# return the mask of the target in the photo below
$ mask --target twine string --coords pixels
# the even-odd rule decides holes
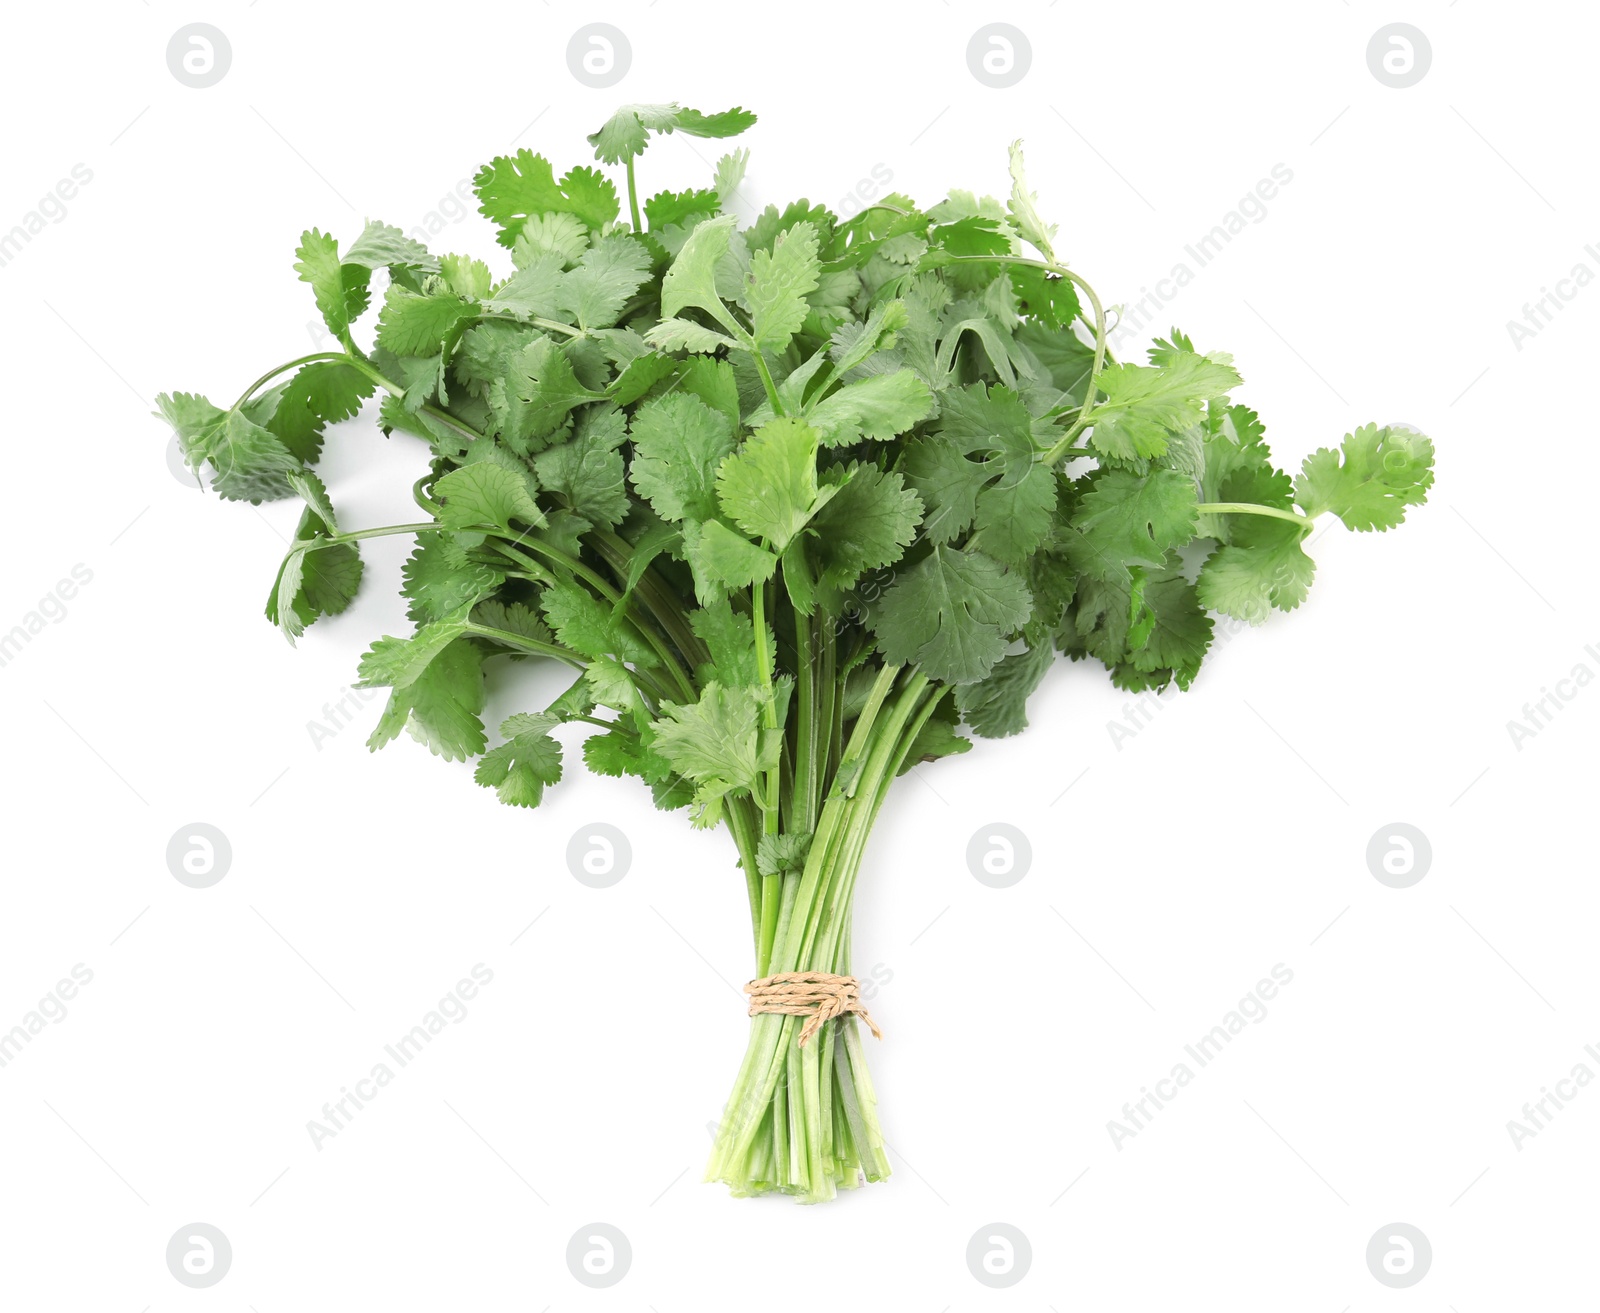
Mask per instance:
[[[808,1017],[799,1035],[799,1044],[802,1048],[824,1023],[837,1017],[852,1013],[861,1017],[875,1038],[882,1040],[882,1034],[860,999],[859,982],[855,977],[822,972],[787,972],[749,981],[743,991],[750,996],[748,1016],[769,1013]]]

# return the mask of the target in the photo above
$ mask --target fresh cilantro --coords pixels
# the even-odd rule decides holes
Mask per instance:
[[[358,620],[357,590],[392,571],[361,559],[368,538],[415,537],[398,579],[412,633],[381,635],[358,660],[360,684],[389,692],[369,745],[380,748],[406,731],[513,807],[536,808],[564,776],[562,741],[581,724],[589,770],[642,780],[657,805],[732,835],[750,905],[754,975],[850,971],[851,899],[873,824],[896,777],[1026,729],[1058,653],[1103,665],[1118,690],[1189,689],[1211,651],[1216,613],[1253,623],[1304,606],[1314,574],[1311,527],[1329,513],[1355,532],[1393,529],[1432,489],[1433,445],[1409,428],[1368,425],[1306,458],[1295,478],[1277,465],[1232,359],[1172,329],[1136,364],[1111,353],[1106,312],[1041,203],[1014,144],[1003,197],[956,189],[929,204],[889,191],[844,217],[805,198],[767,206],[746,224],[746,149],[640,199],[641,156],[658,135],[731,138],[756,122],[744,109],[702,113],[670,103],[624,105],[589,137],[597,162],[562,172],[527,148],[490,160],[474,177],[481,212],[497,230],[491,252],[437,255],[396,227],[370,221],[349,242],[314,227],[301,234],[293,263],[334,343],[268,371],[228,408],[188,391],[157,398],[186,464],[227,500],[297,499],[301,511],[267,598],[266,616],[293,643],[323,616],[344,615],[330,642]],[[854,1019],[833,1018],[799,1051],[802,1017],[756,1017],[752,1049],[719,1131],[710,1174],[743,1194],[779,1190],[811,1202],[890,1171]],[[335,500],[315,467],[372,398],[378,426],[415,464],[402,485]],[[407,522],[359,528],[348,507],[386,500],[420,508]],[[537,699],[500,713],[492,747],[482,719],[492,681],[496,700]],[[423,815],[420,793],[398,804]],[[516,661],[528,679],[499,678]]]

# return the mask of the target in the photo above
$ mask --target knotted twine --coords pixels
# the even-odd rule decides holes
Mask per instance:
[[[802,1048],[825,1022],[847,1013],[858,1014],[878,1040],[883,1035],[860,1000],[858,980],[854,976],[817,972],[789,972],[776,974],[748,982],[743,991],[750,996],[748,1016],[769,1013],[809,1017],[800,1032],[799,1044]]]

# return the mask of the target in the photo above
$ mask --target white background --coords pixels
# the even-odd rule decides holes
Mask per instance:
[[[1,231],[81,162],[94,179],[0,274],[8,423],[2,632],[81,563],[94,577],[0,674],[7,741],[0,1031],[18,1023],[76,962],[95,978],[0,1074],[0,1305],[69,1310],[954,1308],[1514,1309],[1590,1305],[1600,1091],[1589,1087],[1518,1150],[1506,1123],[1600,1044],[1593,811],[1596,686],[1518,749],[1506,724],[1580,662],[1600,674],[1592,556],[1594,289],[1518,350],[1505,326],[1600,240],[1592,150],[1594,17],[1573,4],[943,5],[357,5],[154,1],[9,10]],[[906,778],[878,826],[857,906],[857,973],[888,976],[871,1005],[888,1038],[871,1050],[895,1177],[824,1208],[735,1199],[697,1180],[744,1044],[749,921],[730,842],[654,810],[635,782],[588,777],[576,759],[539,813],[515,812],[407,738],[370,757],[375,700],[320,748],[310,737],[374,635],[405,630],[396,586],[406,540],[371,542],[360,602],[290,650],[259,612],[297,507],[223,504],[172,477],[154,394],[192,388],[226,405],[262,369],[307,351],[311,298],[290,268],[299,231],[316,223],[348,242],[368,215],[412,229],[485,159],[525,144],[568,166],[617,102],[670,100],[758,111],[745,201],[841,200],[878,165],[925,202],[954,186],[1004,193],[1006,143],[1020,135],[1059,249],[1112,303],[1134,299],[1280,162],[1294,181],[1165,311],[1204,348],[1233,350],[1283,465],[1368,420],[1411,422],[1439,444],[1435,497],[1393,535],[1322,534],[1310,604],[1219,646],[1198,681],[1118,750],[1107,727],[1129,704],[1097,667],[1059,665],[1035,704],[1032,730]],[[349,525],[404,520],[421,445],[380,437],[369,415],[336,431],[323,469]],[[305,1126],[479,962],[495,973],[470,1010],[320,1151]],[[1106,1126],[1279,962],[1295,973],[1268,1011],[1120,1150]],[[622,1285],[595,1292],[567,1272],[567,1238],[596,1219],[623,1229],[634,1255]],[[196,1220],[222,1228],[235,1256],[220,1286],[189,1291],[165,1267],[168,1237]],[[167,871],[168,839],[193,821],[219,826],[234,849],[229,875],[208,891],[184,888]],[[593,19],[620,26],[634,55],[621,85],[593,91],[567,71],[567,38]],[[568,874],[567,841],[597,819],[623,828],[635,857],[620,885],[596,892]],[[1367,1271],[1367,1239],[1393,1221],[1421,1227],[1434,1251],[1422,1284],[1391,1291]],[[967,1239],[995,1220],[1021,1228],[1034,1251],[1023,1282],[994,1292],[968,1274]],[[997,19],[1028,35],[1033,66],[1012,89],[985,88],[967,71],[968,38]],[[980,885],[963,857],[974,831],[1003,820],[1029,835],[1033,865],[1012,889]],[[210,90],[181,86],[165,64],[168,38],[194,20],[227,33],[233,66]],[[1434,63],[1417,86],[1391,90],[1367,69],[1368,38],[1394,20],[1426,31]],[[1368,872],[1368,839],[1396,820],[1422,828],[1434,853],[1425,879],[1395,891]],[[648,151],[643,187],[704,185],[719,145],[670,137]],[[496,259],[489,224],[471,214],[432,243]],[[528,687],[497,683],[490,714],[535,705]]]

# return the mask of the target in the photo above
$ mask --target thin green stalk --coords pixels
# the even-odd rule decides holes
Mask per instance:
[[[311,551],[377,537],[430,532],[438,528],[437,523],[431,521],[424,523],[413,523],[373,528],[302,540],[292,546],[291,551]]]
[[[534,316],[523,317],[509,313],[503,314],[488,312],[468,317],[459,323],[457,329],[457,335],[479,322],[494,322],[524,324],[542,329],[548,332],[557,332],[574,339],[588,336],[586,330],[545,318]]]
[[[761,911],[763,906],[761,883],[758,869],[754,818],[747,809],[731,804],[724,811],[724,820],[734,840],[745,877],[752,922],[753,947],[759,956],[762,933]]]
[[[788,827],[791,832],[806,834],[814,828],[816,811],[820,796],[821,758],[825,751],[821,738],[821,723],[818,716],[819,670],[813,647],[813,631],[810,618],[793,609],[797,658],[796,695],[795,766]]]
[[[752,614],[758,674],[763,694],[762,723],[767,734],[777,731],[777,710],[772,672],[773,654],[769,651],[764,582],[757,580],[752,585]],[[771,874],[762,876],[761,893],[761,926],[757,957],[758,977],[767,975],[777,930],[778,902],[781,889],[781,875]],[[764,835],[776,835],[780,828],[781,766],[776,764],[766,771],[765,796],[761,802]]]
[[[947,686],[936,687],[929,691],[926,680],[918,691],[908,686],[912,710],[892,743],[876,791],[859,817],[859,825],[853,832],[853,842],[859,845],[853,861],[848,853],[840,868],[848,873],[847,881],[835,894],[834,900],[844,913],[836,925],[834,940],[829,952],[836,960],[835,970],[848,974],[847,946],[849,931],[849,914],[861,857],[879,814],[917,736],[950,690]]]
[[[634,156],[630,155],[625,162],[629,202],[634,233],[639,233],[643,232],[637,199],[634,160]]]
[[[1303,532],[1309,532],[1315,523],[1314,519],[1297,512],[1250,503],[1201,503],[1194,509],[1201,514],[1251,514],[1280,519],[1297,525]]]
[[[665,585],[652,564],[641,575],[635,588],[637,594],[683,655],[692,670],[710,660],[709,650],[692,629],[672,590]],[[634,547],[612,530],[600,530],[589,533],[589,540],[614,572],[625,582],[630,572]]]
[[[778,728],[776,700],[773,678],[774,652],[769,648],[765,588],[764,582],[758,579],[751,584],[751,606],[758,676],[763,696],[763,728],[773,732]],[[767,771],[765,797],[762,801],[765,834],[776,834],[780,826],[780,767],[775,765]]]
[[[752,342],[751,352],[768,398],[776,416],[782,417],[786,413],[763,353]]]
[[[614,606],[621,602],[621,594],[600,575],[584,563],[536,539],[524,535],[512,542],[493,535],[490,540],[499,551],[526,565],[535,566],[519,548],[525,548],[566,569],[595,589],[603,598]],[[635,622],[630,615],[629,622],[658,656],[676,688],[676,693],[669,700],[692,702],[696,700],[693,683],[659,633],[649,625]]]
[[[587,661],[581,654],[559,645],[547,643],[516,633],[468,621],[463,632],[489,638],[501,644],[534,654],[554,657],[580,670],[586,667]]]
[[[406,390],[383,375],[351,346],[346,362],[393,396],[403,396]],[[425,403],[421,408],[422,412],[450,426],[467,438],[476,441],[486,437],[483,433],[431,403]]]
[[[310,354],[282,364],[269,371],[249,385],[229,410],[237,411],[253,396],[258,389],[278,375],[306,364],[322,361],[342,361],[347,358],[344,352],[319,352]]]

